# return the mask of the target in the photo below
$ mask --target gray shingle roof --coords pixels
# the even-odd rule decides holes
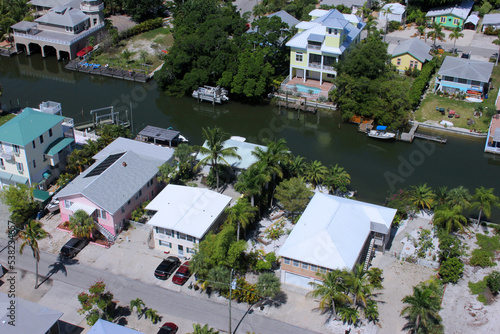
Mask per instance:
[[[471,80],[483,82],[488,82],[491,76],[493,70],[494,64],[489,62],[466,59],[455,57],[447,56],[444,61],[438,73],[440,75]]]
[[[461,18],[465,20],[471,11],[475,1],[469,0],[468,1],[464,1],[459,5],[453,5],[431,9],[426,15],[426,17],[430,17],[448,15],[452,15]]]
[[[98,176],[85,177],[103,160],[100,159],[66,186],[57,194],[57,198],[62,198],[73,195],[81,194],[94,203],[113,215],[158,172],[158,167],[166,161],[162,159],[154,159],[140,155],[132,151],[128,151],[107,169]]]
[[[499,24],[500,22],[500,14],[485,14],[483,18],[483,25],[488,24]]]
[[[393,57],[407,53],[411,55],[418,60],[423,63],[427,60],[427,61],[432,59],[432,56],[430,54],[431,47],[417,38],[414,38],[407,40],[398,44],[391,53]]]
[[[27,31],[37,26],[37,24],[33,22],[27,21],[21,21],[11,26],[12,29],[16,29],[22,31]]]
[[[278,11],[278,12],[267,15],[268,19],[269,18],[276,16],[278,17],[291,28],[293,27],[301,21],[298,20],[287,12],[283,10]]]
[[[52,9],[46,14],[35,20],[36,22],[61,26],[68,27],[73,27],[89,19],[89,17],[81,11],[81,10],[69,7],[64,8],[58,7],[56,13],[56,9]]]

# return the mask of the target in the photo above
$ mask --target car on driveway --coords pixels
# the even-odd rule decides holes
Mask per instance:
[[[77,238],[72,238],[61,248],[60,253],[63,257],[69,258],[73,258],[74,257],[89,243],[89,239]]]
[[[167,257],[169,258],[164,259],[156,269],[154,273],[155,277],[159,279],[164,280],[168,279],[175,271],[179,266],[180,265],[180,261],[177,257],[171,256]]]
[[[189,265],[189,261],[186,261],[185,263],[181,265],[173,277],[172,280],[173,283],[178,285],[182,285],[188,280],[190,276]]]
[[[166,324],[165,322],[157,333],[158,334],[173,334],[177,333],[178,329],[178,326],[175,324],[171,322],[167,322]]]

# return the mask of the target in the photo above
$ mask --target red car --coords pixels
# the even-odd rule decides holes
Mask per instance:
[[[182,265],[181,265],[173,277],[172,280],[173,283],[178,285],[182,285],[188,280],[190,276],[189,267],[189,261],[187,261]]]
[[[158,334],[173,334],[177,333],[178,329],[178,326],[175,324],[171,322],[167,322],[166,324],[165,322],[157,333]]]

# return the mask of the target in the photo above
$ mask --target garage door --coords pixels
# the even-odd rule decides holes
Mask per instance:
[[[307,289],[311,289],[310,285],[308,283],[312,280],[308,277],[307,277],[287,272],[285,274],[285,281],[286,283],[296,285]]]

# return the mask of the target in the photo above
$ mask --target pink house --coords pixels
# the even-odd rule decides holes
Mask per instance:
[[[130,219],[132,211],[136,209],[143,201],[153,199],[161,189],[157,181],[158,167],[172,159],[174,149],[123,138],[118,138],[100,152],[93,157],[97,161],[67,185],[55,196],[60,202],[60,208],[62,221],[67,221],[75,211],[81,209],[93,217],[100,232],[110,241],[114,241],[117,235],[122,229],[126,219]]]

